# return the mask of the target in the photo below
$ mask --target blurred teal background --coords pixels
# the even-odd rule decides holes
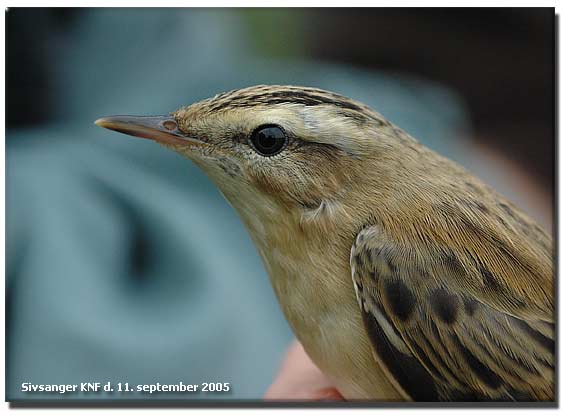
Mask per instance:
[[[427,145],[463,163],[480,160],[464,140],[472,137],[474,121],[463,96],[438,81],[420,74],[373,68],[359,61],[324,56],[317,47],[338,32],[339,12],[283,9],[269,10],[193,9],[11,9],[6,16],[8,27],[8,92],[6,164],[7,400],[56,399],[172,398],[181,399],[260,399],[273,377],[292,335],[282,316],[259,258],[239,219],[206,177],[191,163],[149,141],[139,141],[93,126],[95,118],[115,114],[162,114],[223,91],[262,83],[306,85],[329,89],[367,103]],[[147,395],[21,393],[21,383],[69,384],[87,381],[139,384],[169,383],[231,382],[231,393]],[[354,19],[343,16],[342,29],[354,25]],[[367,50],[364,54],[378,56],[378,50]],[[351,34],[350,50],[356,44]]]

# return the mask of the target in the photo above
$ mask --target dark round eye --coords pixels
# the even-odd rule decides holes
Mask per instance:
[[[287,138],[285,132],[279,126],[273,125],[263,125],[254,130],[251,136],[251,143],[255,150],[260,154],[264,156],[272,156],[280,152],[287,144]]]

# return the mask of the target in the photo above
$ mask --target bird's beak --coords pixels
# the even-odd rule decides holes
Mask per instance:
[[[174,145],[181,146],[205,144],[201,141],[187,136],[179,130],[176,120],[169,114],[164,116],[112,116],[101,118],[95,121],[96,125],[105,128],[133,136],[150,139],[166,145]]]

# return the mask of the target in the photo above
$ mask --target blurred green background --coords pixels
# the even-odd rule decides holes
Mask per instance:
[[[183,399],[260,399],[270,383],[292,335],[281,314],[256,251],[235,214],[203,174],[189,162],[152,143],[134,140],[93,126],[95,118],[113,114],[162,114],[223,91],[262,83],[307,85],[329,89],[367,103],[430,147],[462,163],[514,200],[549,229],[552,224],[554,161],[554,9],[18,9],[7,11],[6,256],[6,311],[7,395],[8,400],[150,398],[139,394],[69,394],[21,393],[21,383],[66,384],[94,381],[137,384],[231,382],[232,391],[227,394],[161,394],[156,397]]]

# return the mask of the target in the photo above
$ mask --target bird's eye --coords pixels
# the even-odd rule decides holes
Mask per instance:
[[[251,142],[254,149],[260,154],[264,156],[272,156],[282,151],[287,144],[287,137],[284,131],[279,126],[273,125],[263,125],[254,130],[251,136]]]

